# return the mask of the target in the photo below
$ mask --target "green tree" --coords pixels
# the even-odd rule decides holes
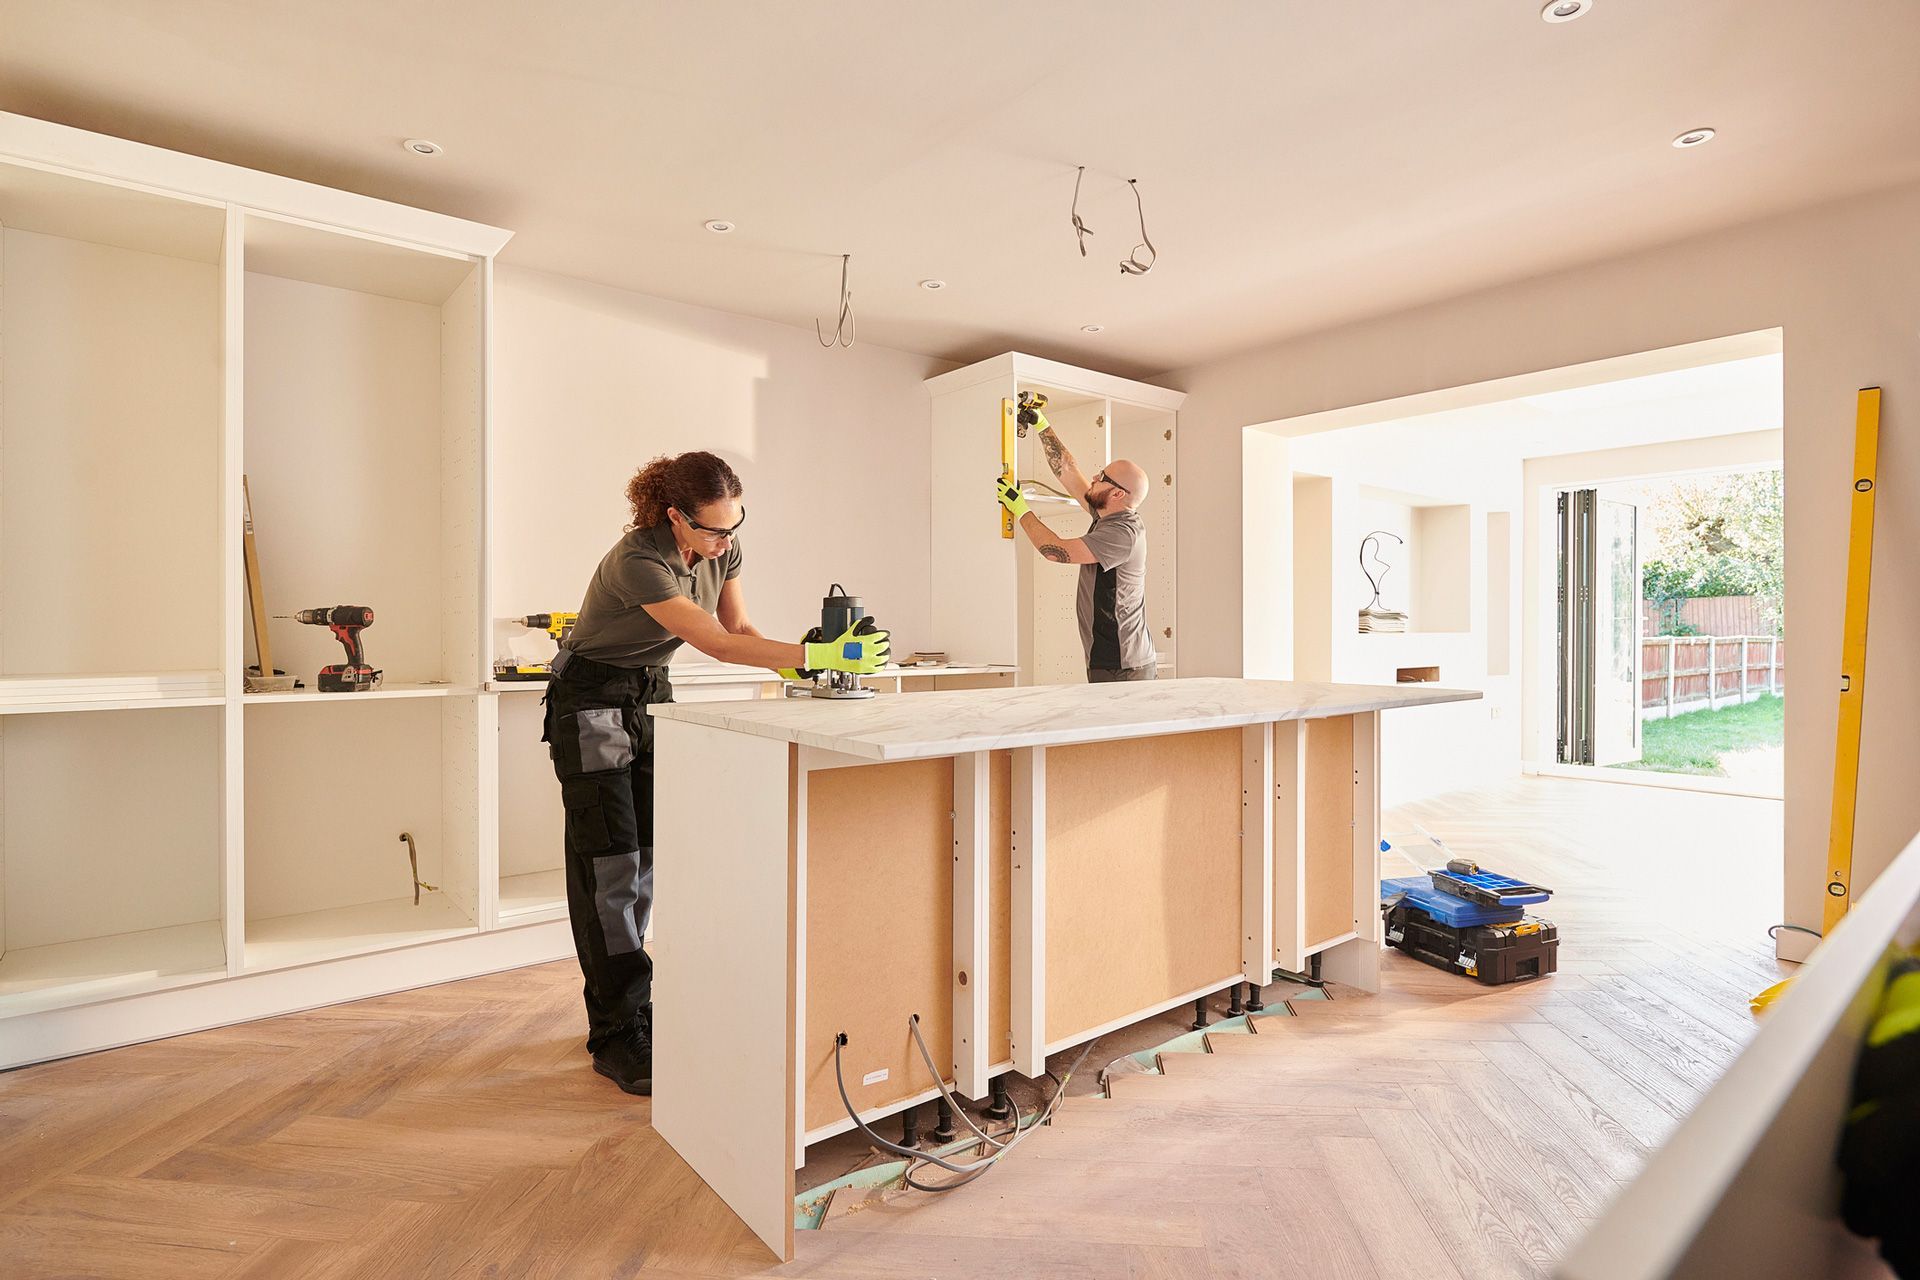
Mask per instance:
[[[1666,494],[1645,506],[1647,551],[1643,564],[1643,595],[1655,607],[1663,624],[1677,624],[1679,602],[1691,597],[1751,595],[1772,632],[1782,634],[1784,619],[1783,496],[1782,473],[1778,469],[1677,481]]]

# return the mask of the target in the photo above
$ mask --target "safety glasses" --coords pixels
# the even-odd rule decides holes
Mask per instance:
[[[696,521],[681,511],[681,516],[684,522],[692,529],[714,537],[730,539],[734,537],[745,522],[746,512],[743,505],[741,520],[729,528],[717,528],[704,525]]]
[[[1105,483],[1126,495],[1131,496],[1131,490],[1111,480],[1103,470],[1093,478],[1093,483]]]

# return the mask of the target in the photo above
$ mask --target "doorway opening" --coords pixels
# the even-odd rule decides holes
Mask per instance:
[[[1777,522],[1784,439],[1782,334],[1774,329],[1262,424],[1243,431],[1243,671],[1249,677],[1380,684],[1419,682],[1480,691],[1482,700],[1399,712],[1382,744],[1381,788],[1388,807],[1509,785],[1516,776],[1548,774],[1616,784],[1777,797],[1786,646],[1778,612],[1732,621],[1707,615],[1761,591],[1696,573],[1693,561],[1663,548],[1668,497],[1725,478],[1768,477]],[[1776,550],[1766,567],[1777,600],[1781,562]],[[1669,770],[1676,756],[1699,762]]]
[[[1555,494],[1557,762],[1697,779],[1724,779],[1731,788],[1771,797],[1783,794],[1785,666],[1783,476],[1778,465],[1561,489]]]

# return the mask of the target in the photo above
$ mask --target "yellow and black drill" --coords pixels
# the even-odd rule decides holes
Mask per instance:
[[[550,612],[525,616],[519,621],[525,626],[533,630],[544,631],[558,643],[564,645],[579,617],[578,612]]]
[[[530,615],[513,620],[530,629],[545,632],[558,644],[563,646],[578,620],[579,613],[557,611]],[[495,663],[495,680],[530,682],[549,680],[552,674],[550,664],[501,659]]]

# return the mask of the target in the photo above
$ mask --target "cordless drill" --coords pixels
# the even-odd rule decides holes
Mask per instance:
[[[545,632],[558,643],[564,644],[580,615],[576,612],[561,612],[557,611],[524,616],[520,621],[523,625],[533,630]]]
[[[380,682],[383,673],[367,664],[360,638],[361,631],[374,622],[374,614],[370,607],[342,605],[301,610],[292,615],[277,615],[303,624],[327,626],[345,649],[346,663],[323,666],[318,677],[318,689],[323,692],[361,692],[373,690]]]
[[[1044,431],[1050,426],[1042,410],[1048,402],[1047,396],[1042,393],[1022,390],[1019,394],[1017,416],[1017,435],[1024,439],[1031,428],[1037,426]]]
[[[533,682],[550,680],[553,675],[550,662],[525,660],[509,655],[496,659],[494,666],[495,680],[515,682]],[[510,620],[535,631],[545,632],[559,645],[564,646],[578,620],[579,613],[567,611],[553,611],[524,616]]]

